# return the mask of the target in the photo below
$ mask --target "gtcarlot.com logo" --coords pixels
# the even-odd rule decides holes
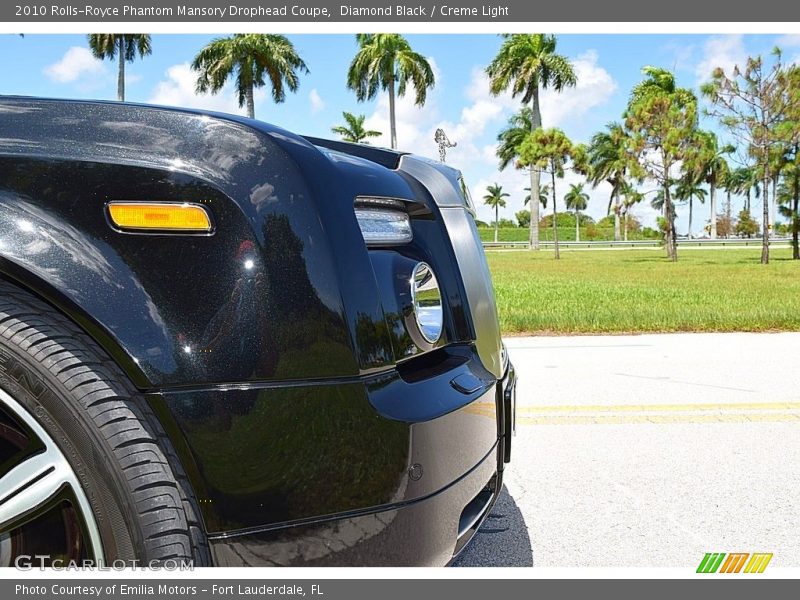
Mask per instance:
[[[696,570],[697,573],[763,573],[773,556],[773,553],[706,553]]]
[[[118,559],[107,562],[97,562],[93,560],[67,560],[46,555],[18,555],[14,561],[14,567],[19,570],[27,571],[34,570],[55,570],[78,571],[84,570],[93,571],[119,571],[132,569],[139,570],[192,571],[194,567],[193,561],[170,559],[146,562],[135,559],[124,560]]]

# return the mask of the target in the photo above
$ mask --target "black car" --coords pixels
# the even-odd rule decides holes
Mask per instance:
[[[459,172],[442,164],[398,152],[295,135],[262,122],[227,115],[127,104],[0,97],[0,565],[127,564],[268,565],[444,565],[451,561],[479,527],[499,494],[513,430],[515,377],[502,346],[490,276],[475,225],[473,205]]]

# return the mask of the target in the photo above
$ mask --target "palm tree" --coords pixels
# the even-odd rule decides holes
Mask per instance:
[[[725,156],[736,150],[732,145],[719,146],[717,135],[709,131],[698,131],[696,135],[697,141],[682,166],[685,176],[705,182],[709,185],[710,215],[710,237],[715,240],[717,236],[717,213],[716,194],[717,188],[725,182],[729,172],[729,168]]]
[[[795,144],[793,155],[794,160],[789,162],[783,170],[783,180],[778,189],[778,194],[777,198],[780,214],[789,220],[792,242],[792,254],[793,260],[800,260],[800,152],[800,144]]]
[[[550,193],[550,188],[549,184],[542,184],[540,188],[539,198],[542,209],[547,209],[548,200]],[[527,205],[530,201],[531,197],[529,186],[523,189],[528,192],[524,199],[523,205]]]
[[[331,131],[341,136],[343,140],[347,142],[369,144],[366,138],[374,137],[378,137],[382,135],[380,131],[364,129],[365,115],[359,115],[357,116],[345,111],[342,113],[347,125],[341,125],[333,127]]]
[[[539,34],[503,34],[504,41],[498,53],[486,70],[490,80],[490,92],[496,96],[510,88],[514,97],[521,95],[523,105],[531,104],[530,121],[530,133],[542,126],[539,97],[540,89],[551,88],[559,92],[566,87],[575,87],[577,80],[573,67],[567,58],[556,53],[557,38],[553,35]],[[530,247],[535,250],[539,250],[539,206],[532,202],[531,206]],[[530,168],[530,187],[534,197],[539,197],[540,177],[540,169],[535,166]]]
[[[631,94],[631,102],[634,102],[652,93],[661,93],[672,94],[676,92],[676,82],[674,73],[666,69],[647,65],[643,67],[641,71],[645,78],[633,87]]]
[[[745,209],[750,213],[751,203],[751,196],[760,197],[760,188],[759,179],[754,169],[749,167],[741,167],[732,171],[730,179],[731,191],[737,194],[743,194],[745,197]]]
[[[137,55],[142,58],[152,53],[151,38],[150,34],[88,34],[88,44],[94,57],[101,60],[118,58],[118,66],[117,100],[125,101],[125,63],[134,61]]]
[[[409,82],[413,85],[415,92],[415,105],[423,106],[427,97],[427,91],[435,85],[435,77],[432,69],[426,58],[412,49],[406,38],[398,34],[357,34],[356,39],[360,47],[349,67],[347,78],[347,87],[355,92],[358,100],[362,102],[375,98],[380,89],[388,91],[389,100],[391,149],[397,148],[395,105],[395,96],[404,97]]]
[[[700,183],[690,178],[684,177],[680,182],[675,191],[675,195],[676,199],[681,200],[688,201],[689,212],[688,217],[688,231],[687,236],[690,240],[693,236],[692,228],[693,214],[693,201],[696,197],[702,204],[705,200],[706,194],[706,190],[700,186]]]
[[[483,197],[485,204],[495,209],[495,227],[494,242],[498,243],[499,221],[499,207],[506,207],[505,197],[509,197],[509,194],[502,191],[502,187],[496,183],[494,185],[490,185],[486,188],[487,194]]]
[[[663,212],[665,205],[665,193],[663,189],[657,189],[650,203],[652,208],[659,211]]]
[[[631,159],[628,149],[629,137],[623,126],[616,122],[606,124],[606,130],[597,133],[593,136],[588,149],[589,179],[594,188],[604,181],[611,185],[611,192],[608,205],[607,214],[611,213],[613,203],[614,216],[614,241],[620,241],[620,194],[625,184],[625,179]]]
[[[285,101],[286,89],[294,93],[299,85],[299,73],[308,73],[308,68],[286,36],[274,34],[236,34],[232,36],[214,39],[199,52],[192,63],[192,69],[198,73],[196,85],[197,92],[215,94],[221,91],[230,77],[235,76],[239,107],[246,106],[249,118],[255,118],[254,89],[265,86],[268,80],[271,85],[273,99],[277,104]]]
[[[513,114],[509,119],[506,127],[500,131],[497,137],[498,145],[496,154],[500,160],[499,168],[502,172],[509,164],[513,164],[517,163],[519,147],[523,141],[531,131],[532,113],[530,107],[522,107],[519,111]]]
[[[640,192],[633,186],[626,182],[621,191],[624,198],[622,205],[623,219],[623,240],[628,242],[629,216],[630,209],[636,204],[640,202],[644,199],[644,194]],[[661,204],[663,208],[663,193],[662,191]]]
[[[585,210],[588,204],[589,196],[584,190],[584,184],[570,184],[570,190],[565,194],[564,198],[566,207],[575,211],[576,225],[576,241],[580,242],[580,211]]]

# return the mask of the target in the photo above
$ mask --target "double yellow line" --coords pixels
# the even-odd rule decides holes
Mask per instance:
[[[521,406],[517,407],[517,425],[571,425],[594,424],[632,424],[649,423],[660,424],[683,423],[716,423],[779,422],[791,422],[800,421],[800,402],[791,401],[787,402],[715,403],[681,404],[646,404]],[[466,409],[471,413],[494,418],[495,409],[493,403],[477,403]]]

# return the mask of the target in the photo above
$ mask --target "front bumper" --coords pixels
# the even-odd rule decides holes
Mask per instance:
[[[215,564],[222,566],[439,566],[448,564],[465,548],[490,512],[502,487],[502,469],[509,456],[514,417],[515,376],[513,367],[509,365],[503,378],[475,402],[426,423],[415,423],[416,433],[410,452],[413,464],[423,464],[437,480],[458,453],[453,434],[454,428],[473,427],[468,423],[493,420],[496,424],[497,441],[479,461],[457,478],[422,496],[412,493],[410,488],[422,484],[410,477],[404,497],[412,499],[398,502],[389,508],[355,511],[351,515],[300,523],[288,523],[253,531],[214,534],[210,541]]]

